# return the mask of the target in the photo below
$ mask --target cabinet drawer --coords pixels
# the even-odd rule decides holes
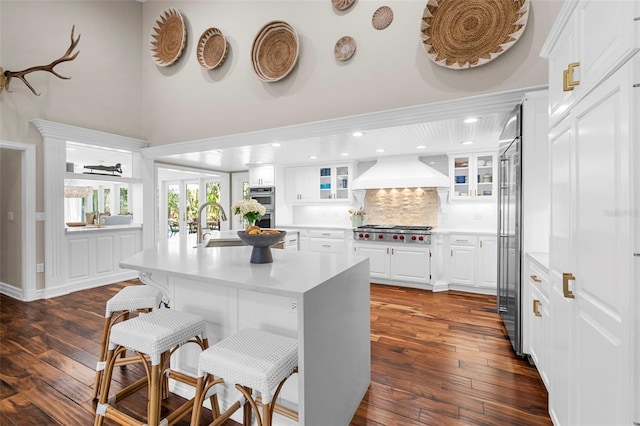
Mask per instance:
[[[529,261],[528,265],[527,278],[530,282],[532,286],[538,289],[543,294],[548,297],[548,288],[549,282],[547,276],[547,272],[541,267],[537,264],[531,261]]]
[[[310,247],[309,247],[311,251],[320,252],[341,253],[345,253],[345,242],[343,241],[327,239],[323,239],[311,238],[310,241]]]
[[[312,238],[331,239],[340,239],[345,240],[345,230],[310,230],[308,235]]]
[[[450,234],[450,245],[465,246],[476,246],[478,238],[476,235],[456,234]]]

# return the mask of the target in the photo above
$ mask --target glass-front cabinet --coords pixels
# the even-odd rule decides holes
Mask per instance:
[[[338,165],[336,166],[323,166],[319,168],[319,200],[349,200],[351,177],[351,165]]]
[[[497,153],[475,153],[453,154],[449,155],[450,163],[450,170],[451,184],[450,199],[471,199],[496,198],[497,168]]]

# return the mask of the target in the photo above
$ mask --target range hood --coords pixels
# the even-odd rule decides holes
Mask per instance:
[[[352,189],[406,188],[404,187],[450,187],[450,179],[445,175],[432,168],[420,161],[418,156],[402,156],[380,157],[374,165],[352,181]]]

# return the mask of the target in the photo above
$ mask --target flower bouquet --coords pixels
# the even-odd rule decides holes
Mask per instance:
[[[256,221],[259,221],[266,211],[266,208],[257,201],[253,199],[248,200],[243,200],[236,203],[232,207],[233,214],[240,215],[248,222],[247,227],[254,225]]]

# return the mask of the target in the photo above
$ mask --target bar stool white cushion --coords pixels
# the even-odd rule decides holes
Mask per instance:
[[[110,299],[106,302],[106,309],[105,318],[111,317],[114,312],[123,311],[135,311],[139,309],[157,309],[163,298],[163,292],[147,285],[137,285],[125,287]]]
[[[201,377],[206,373],[223,378],[226,383],[237,384],[260,391],[264,405],[270,403],[280,382],[290,376],[298,365],[298,352],[296,339],[274,334],[256,329],[246,328],[212,346],[200,354],[198,366],[198,373]]]
[[[161,354],[187,342],[194,337],[199,335],[205,339],[206,323],[202,317],[171,309],[160,309],[146,314],[142,314],[133,319],[117,324],[112,327],[109,346],[110,350],[120,345],[134,351],[149,355],[151,359],[152,365],[157,365],[160,361]]]

